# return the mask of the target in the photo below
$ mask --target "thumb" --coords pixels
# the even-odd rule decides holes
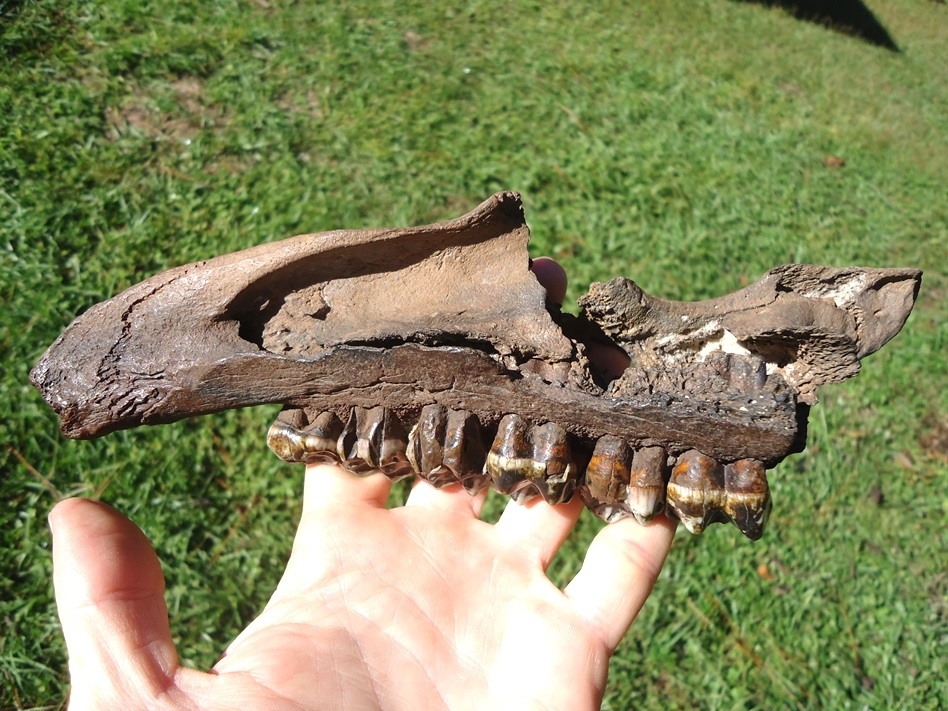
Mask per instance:
[[[70,708],[118,708],[136,699],[154,699],[173,694],[173,678],[178,666],[177,654],[172,641],[164,596],[164,580],[157,555],[142,531],[129,520],[107,505],[83,499],[67,499],[56,505],[48,517],[53,537],[53,556],[55,596],[69,655],[69,666],[72,685]]]

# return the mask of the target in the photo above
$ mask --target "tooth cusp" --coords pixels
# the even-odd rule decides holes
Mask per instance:
[[[531,428],[530,437],[533,445],[532,460],[535,473],[540,474],[534,481],[534,485],[547,502],[554,505],[570,500],[575,492],[577,475],[577,467],[573,459],[567,431],[560,425],[551,422]]]
[[[407,456],[408,438],[403,425],[399,418],[391,411],[386,408],[381,426],[380,444],[378,456],[378,469],[394,482],[416,474]]]
[[[532,448],[528,439],[528,423],[518,415],[508,414],[499,421],[497,433],[486,460],[486,470],[492,480],[495,489],[500,493],[512,495],[531,484],[536,476],[532,459]]]

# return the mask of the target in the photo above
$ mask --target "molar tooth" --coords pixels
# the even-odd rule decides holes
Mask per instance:
[[[370,410],[360,407],[353,407],[350,416],[337,440],[337,452],[346,469],[358,475],[365,475],[377,470],[379,466],[379,454],[381,449],[385,408],[377,407]]]
[[[448,412],[445,407],[437,404],[429,404],[422,408],[418,421],[409,434],[409,441],[407,453],[408,458],[415,471],[438,489],[458,481],[450,468],[444,465],[444,445],[448,422]]]
[[[307,463],[317,462],[334,463],[339,461],[337,454],[337,441],[343,430],[343,424],[333,412],[326,411],[319,414],[314,421],[302,431],[302,442],[303,452],[301,460]]]
[[[290,462],[337,462],[337,440],[343,429],[341,421],[331,412],[322,412],[311,424],[307,424],[304,412],[299,409],[287,409],[282,412],[269,430],[267,438],[268,446],[283,459]]]
[[[628,507],[635,519],[641,524],[647,524],[664,510],[666,505],[665,480],[667,454],[663,447],[645,447],[635,452],[629,476]]]
[[[486,470],[493,481],[494,487],[500,493],[511,495],[531,485],[536,477],[534,472],[533,449],[528,436],[528,423],[517,414],[507,414],[500,420],[497,433],[486,460]],[[525,492],[518,497],[517,501],[525,501],[538,493],[535,489],[530,492]]]
[[[484,472],[486,454],[481,435],[479,422],[476,416],[464,410],[451,410],[435,403],[422,408],[418,422],[410,433],[407,456],[415,470],[435,487],[439,488],[460,482],[470,494],[477,493],[487,485],[489,478]]]
[[[618,437],[607,435],[598,439],[586,470],[585,483],[581,491],[585,504],[598,516],[609,523],[632,515],[641,524],[647,524],[665,509],[665,478],[667,453],[660,447],[645,447],[635,452],[626,441]]]
[[[532,458],[535,486],[547,502],[554,505],[570,500],[576,488],[577,468],[572,455],[568,434],[562,426],[551,422],[531,428],[529,435],[533,446]]]
[[[566,430],[561,426],[553,422],[531,427],[519,415],[509,414],[500,420],[497,434],[487,458],[486,469],[494,483],[494,487],[501,493],[508,494],[519,503],[523,503],[540,494],[548,503],[557,504],[569,500],[575,491],[578,468],[574,462]]]
[[[726,521],[726,517],[723,510],[725,496],[724,479],[724,469],[718,461],[695,450],[690,450],[680,456],[672,471],[667,488],[667,499],[668,505],[691,533],[700,534],[710,523]]]
[[[301,433],[290,425],[277,419],[270,427],[267,434],[267,443],[269,448],[285,462],[298,462],[302,461],[303,450]]]
[[[600,518],[610,523],[626,517],[631,513],[626,500],[629,493],[630,471],[633,459],[633,452],[624,439],[610,435],[604,435],[597,440],[590,460],[586,468],[585,481],[581,489],[581,495],[586,505]]]
[[[769,488],[763,463],[754,459],[743,459],[726,465],[724,471],[725,490],[726,494],[724,510],[727,515],[745,536],[752,540],[758,540],[763,534],[772,506]]]
[[[378,468],[394,482],[413,475],[414,471],[407,455],[408,437],[400,420],[394,413],[386,409],[381,427],[380,444],[378,458]]]
[[[454,474],[456,478],[470,494],[476,494],[489,484],[490,478],[484,471],[487,454],[482,440],[480,424],[476,416],[466,411],[449,410],[447,419],[443,451],[443,462]]]

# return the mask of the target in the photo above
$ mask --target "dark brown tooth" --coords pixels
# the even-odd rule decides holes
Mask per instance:
[[[408,458],[416,472],[437,488],[460,482],[469,493],[481,491],[489,482],[489,478],[484,472],[486,454],[481,436],[479,420],[469,412],[450,410],[440,405],[433,404],[423,407],[418,421],[409,436]]]
[[[449,410],[447,419],[443,450],[443,464],[453,472],[455,477],[470,494],[476,494],[485,488],[490,482],[490,477],[484,471],[487,453],[482,440],[480,424],[476,416],[466,411]]]
[[[626,501],[629,491],[630,472],[634,455],[632,450],[623,439],[610,435],[605,435],[597,440],[590,460],[586,468],[584,485],[581,489],[581,495],[586,505],[600,518],[608,522],[613,522],[626,517],[631,514]]]
[[[407,452],[408,458],[417,473],[438,489],[458,481],[452,469],[444,464],[444,445],[448,424],[448,410],[441,405],[431,404],[422,408],[418,421],[409,436],[409,443]]]
[[[525,488],[531,489],[518,497],[517,501],[524,501],[539,493],[532,485],[538,475],[533,459],[533,448],[528,435],[528,423],[517,414],[507,414],[500,420],[497,433],[486,460],[486,470],[493,482],[495,489],[501,493],[511,495]]]
[[[529,437],[533,446],[532,455],[534,479],[534,485],[547,502],[553,505],[570,500],[575,492],[577,475],[577,467],[573,459],[567,433],[563,427],[552,422],[530,428]]]
[[[402,424],[398,417],[389,410],[385,410],[381,431],[381,442],[379,450],[378,468],[393,481],[397,481],[407,477],[413,476],[415,472],[407,456],[408,437]]]
[[[337,452],[345,469],[359,475],[364,475],[378,470],[382,440],[385,409],[380,407],[369,410],[359,407],[354,407],[337,441]]]
[[[724,472],[726,499],[724,505],[725,512],[743,534],[752,540],[759,540],[763,534],[772,506],[770,492],[763,463],[753,459],[743,459],[726,465]]]
[[[695,450],[690,450],[679,457],[672,471],[667,488],[667,502],[669,507],[692,533],[699,534],[711,523],[726,521],[723,506],[725,498],[724,477],[724,469],[718,461]]]
[[[628,496],[627,500],[628,508],[639,523],[645,525],[665,509],[666,499],[666,488],[665,475],[667,471],[667,452],[661,447],[646,447],[635,452],[630,471]]]

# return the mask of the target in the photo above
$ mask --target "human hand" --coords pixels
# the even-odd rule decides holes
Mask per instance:
[[[79,499],[63,500],[52,512],[56,598],[69,652],[73,709],[199,708],[299,709],[428,708],[598,708],[605,684],[609,657],[648,596],[671,542],[674,528],[664,518],[645,528],[628,519],[606,526],[591,543],[581,571],[562,592],[545,577],[546,567],[575,524],[582,506],[579,500],[553,507],[538,499],[525,506],[510,503],[495,526],[477,519],[485,495],[470,497],[459,485],[439,491],[419,479],[404,507],[385,509],[390,481],[379,473],[359,480],[338,466],[318,465],[306,468],[302,518],[286,572],[266,608],[230,646],[209,674],[181,667],[171,636],[159,560],[141,530],[105,504]]]
[[[72,709],[150,708],[246,709],[599,708],[610,656],[650,593],[671,543],[675,526],[662,517],[646,528],[628,519],[607,526],[593,539],[580,572],[562,592],[547,579],[546,568],[578,520],[583,505],[577,500],[553,507],[538,499],[523,506],[510,502],[495,526],[478,519],[486,494],[470,496],[458,485],[439,490],[419,479],[403,508],[384,508],[391,484],[381,473],[357,478],[335,465],[311,465],[306,468],[301,522],[284,576],[264,611],[236,639],[209,673],[181,667],[171,636],[160,564],[144,534],[125,517],[104,504],[75,498],[59,503],[50,514],[56,598],[69,653]],[[534,261],[538,275],[553,295],[556,285]]]

